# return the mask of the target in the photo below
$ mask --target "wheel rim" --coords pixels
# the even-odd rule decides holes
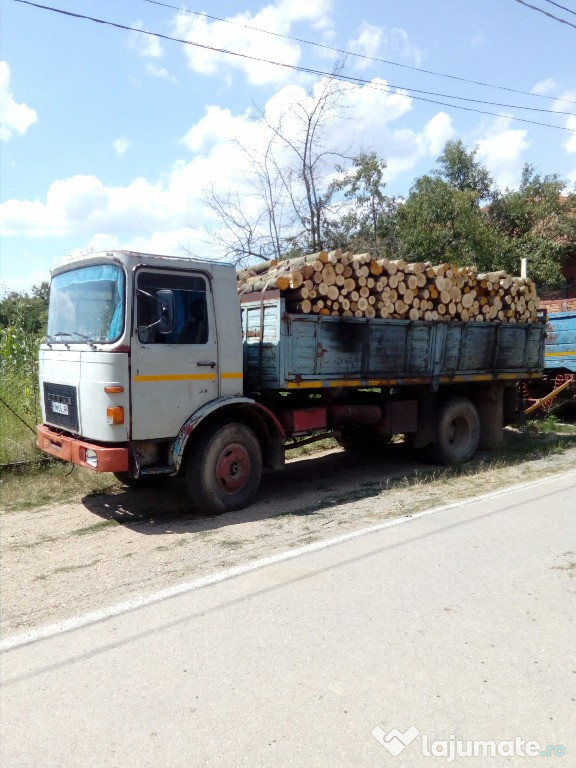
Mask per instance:
[[[249,480],[252,466],[249,454],[245,447],[239,443],[233,443],[226,446],[221,452],[218,458],[216,466],[216,478],[219,486],[224,493],[233,494],[239,492],[245,487]]]
[[[470,438],[471,431],[468,419],[462,416],[458,416],[451,420],[447,430],[447,439],[449,445],[458,448],[468,445]]]

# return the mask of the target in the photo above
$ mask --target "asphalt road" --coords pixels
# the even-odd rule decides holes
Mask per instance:
[[[21,645],[3,653],[1,757],[3,767],[132,766],[349,768],[428,765],[487,766],[576,766],[576,476],[576,472],[416,517],[228,577],[193,585],[181,594]],[[493,757],[456,756],[456,750],[489,755]]]

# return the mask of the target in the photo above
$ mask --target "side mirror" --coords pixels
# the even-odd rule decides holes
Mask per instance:
[[[175,305],[173,291],[166,289],[161,289],[156,293],[155,300],[155,316],[158,318],[153,325],[155,325],[159,333],[165,335],[172,333],[175,326]]]

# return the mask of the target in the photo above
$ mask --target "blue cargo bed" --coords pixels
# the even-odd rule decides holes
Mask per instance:
[[[328,387],[371,387],[410,384],[431,384],[433,388],[445,383],[534,378],[542,375],[544,356],[545,327],[543,322],[532,324],[502,324],[490,322],[414,322],[409,320],[350,318],[286,313],[284,301],[276,291],[261,296],[253,294],[242,297],[242,314],[245,380],[248,387],[276,389],[312,389]]]
[[[545,350],[545,368],[576,373],[576,310],[563,312],[553,313],[548,316],[546,345]]]

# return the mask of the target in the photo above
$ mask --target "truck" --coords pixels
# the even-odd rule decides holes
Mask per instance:
[[[470,460],[479,447],[488,451],[501,444],[504,425],[518,409],[518,382],[542,377],[545,331],[544,323],[442,322],[308,315],[289,312],[278,289],[238,296],[235,266],[224,263],[116,250],[82,256],[59,265],[52,271],[47,335],[38,352],[43,421],[37,428],[37,446],[49,455],[100,472],[110,472],[129,486],[147,485],[172,476],[184,476],[193,504],[210,515],[248,506],[256,494],[264,467],[282,469],[288,449],[333,434],[349,449],[378,450],[400,434],[416,448],[431,446],[436,459],[448,465]]]
[[[523,383],[527,415],[548,410],[559,403],[576,402],[576,298],[569,299],[543,301],[542,306],[546,313],[546,339],[544,361],[544,370],[542,379]]]

